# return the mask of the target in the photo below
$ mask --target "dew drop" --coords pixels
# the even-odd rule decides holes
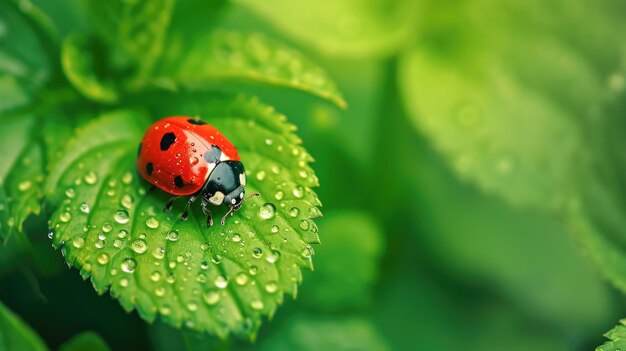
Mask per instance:
[[[163,297],[165,294],[165,288],[161,286],[159,287],[157,287],[154,292],[157,297]]]
[[[66,223],[70,221],[72,217],[70,213],[68,212],[62,212],[59,216],[60,221]]]
[[[308,176],[307,172],[303,170],[302,169],[299,173],[299,176],[302,178],[307,178]]]
[[[281,173],[280,172],[280,170],[278,166],[272,166],[271,169],[272,173],[277,174]]]
[[[235,281],[238,285],[242,286],[247,284],[249,280],[248,276],[245,273],[241,272],[235,276]]]
[[[223,289],[227,287],[228,286],[228,282],[225,276],[221,275],[218,275],[215,279],[215,284],[217,288]]]
[[[277,225],[273,225],[271,228],[271,232],[274,233],[274,234],[279,232],[279,227]]]
[[[122,177],[122,182],[127,185],[131,183],[133,179],[133,175],[129,172],[125,172],[123,176]]]
[[[284,196],[284,195],[283,191],[278,191],[275,195],[276,200],[282,200]]]
[[[270,281],[272,282],[268,282],[265,286],[265,290],[269,293],[271,294],[276,292],[278,289],[278,284],[274,281]]]
[[[98,249],[102,249],[104,247],[105,243],[103,240],[100,240],[96,242],[94,246]]]
[[[146,221],[146,225],[150,228],[154,229],[158,228],[160,223],[159,222],[155,217],[149,217]]]
[[[293,189],[293,195],[297,198],[302,198],[304,194],[304,191],[302,187],[298,186]]]
[[[168,316],[171,312],[170,308],[168,306],[164,305],[165,306],[161,306],[159,310],[162,315],[164,316]]]
[[[129,215],[127,210],[123,209],[119,209],[121,210],[117,210],[114,216],[114,220],[118,223],[123,224],[128,223],[129,219]]]
[[[78,237],[78,238],[73,239],[73,246],[76,248],[81,248],[83,247],[85,242],[83,238],[82,237]]]
[[[197,275],[196,280],[201,283],[205,283],[207,279],[205,274],[201,273]]]
[[[135,253],[141,254],[144,253],[147,249],[147,245],[145,241],[140,239],[137,239],[131,243],[131,247]]]
[[[191,157],[190,160],[190,164],[193,166],[197,164],[198,164],[199,161],[197,157]]]
[[[150,275],[150,279],[154,282],[157,282],[161,280],[161,273],[157,271],[155,271]]]
[[[157,247],[153,250],[152,255],[157,259],[163,259],[165,254],[165,248],[161,247]]]
[[[97,175],[92,171],[91,171],[86,174],[85,175],[83,178],[86,183],[92,185],[96,183],[98,179],[97,180]]]
[[[69,198],[74,198],[75,194],[75,190],[73,188],[69,188],[65,191],[65,195]]]
[[[256,258],[260,258],[262,256],[263,252],[263,250],[261,248],[257,247],[253,249],[253,256]]]
[[[232,241],[237,243],[241,241],[242,238],[241,237],[239,234],[235,234],[234,236],[233,234]]]
[[[104,223],[102,227],[102,231],[106,233],[107,233],[111,232],[113,228],[111,224],[107,222],[108,223]]]
[[[260,207],[260,216],[264,219],[270,219],[274,217],[276,209],[274,205],[270,203],[266,203]]]
[[[261,181],[265,178],[266,174],[265,171],[259,171],[256,175],[257,180]]]
[[[99,264],[104,265],[108,263],[109,262],[109,258],[108,254],[104,253],[103,253],[98,256],[97,261]]]
[[[126,278],[122,278],[124,279],[120,279],[119,284],[123,287],[127,287],[129,282],[128,281]]]
[[[301,255],[306,258],[310,258],[314,253],[313,247],[309,245],[301,252]]]
[[[280,257],[280,253],[277,251],[272,251],[272,253],[271,254],[267,256],[266,260],[270,263],[274,263],[278,261]]]
[[[117,239],[115,239],[113,243],[113,246],[116,248],[121,248],[123,246],[123,242],[121,240]]]
[[[128,235],[128,232],[126,230],[122,229],[118,232],[118,238],[123,239]]]
[[[220,295],[218,291],[210,291],[203,294],[203,300],[209,305],[214,305],[218,303],[220,299]]]
[[[308,230],[310,226],[309,221],[305,220],[302,220],[299,225],[301,229],[306,230]]]
[[[257,274],[258,272],[258,267],[253,265],[253,266],[250,267],[249,270],[250,275],[254,275],[253,276]]]
[[[251,302],[251,307],[255,310],[262,310],[264,306],[264,303],[260,300],[256,300]]]
[[[172,241],[177,241],[179,238],[179,234],[177,230],[171,230],[167,235],[167,240]]]
[[[90,210],[89,206],[86,202],[82,202],[84,203],[81,203],[80,207],[80,211],[87,214],[88,212],[89,214]]]
[[[131,258],[127,258],[125,259],[124,259],[121,265],[121,269],[125,272],[130,273],[134,272],[135,269],[137,264],[135,260]]]
[[[197,303],[191,302],[187,304],[187,309],[192,312],[193,312],[197,311],[198,307]]]
[[[132,206],[133,201],[132,197],[128,194],[124,194],[126,195],[123,195],[121,200],[120,202],[122,206],[128,209],[130,209]]]
[[[200,268],[204,270],[208,269],[209,265],[207,261],[203,261],[200,266]]]
[[[299,210],[297,207],[294,207],[290,209],[289,214],[292,217],[296,217],[298,216],[300,211]]]
[[[33,183],[29,180],[25,180],[27,181],[20,182],[18,185],[18,189],[21,191],[25,191],[31,188],[32,184]]]

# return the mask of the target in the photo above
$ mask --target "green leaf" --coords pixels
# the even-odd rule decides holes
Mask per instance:
[[[626,319],[620,321],[620,324],[615,327],[608,332],[603,335],[609,340],[602,345],[596,348],[596,351],[617,351],[621,350],[626,349]]]
[[[128,111],[113,112],[99,117],[79,130],[69,142],[64,156],[50,172],[46,188],[55,211],[50,220],[54,245],[60,247],[68,263],[77,267],[85,278],[90,277],[96,291],[103,293],[109,289],[127,311],[135,308],[144,319],[151,321],[159,314],[167,323],[225,336],[230,333],[254,336],[263,315],[272,315],[286,292],[294,295],[301,280],[300,267],[311,267],[312,243],[318,243],[317,228],[311,219],[319,215],[319,202],[311,187],[317,186],[317,179],[308,164],[313,159],[300,145],[300,139],[292,133],[295,128],[269,106],[248,98],[209,98],[205,97],[168,107],[177,114],[204,117],[222,131],[238,148],[249,177],[247,193],[260,192],[261,196],[248,202],[223,226],[208,227],[198,205],[185,223],[178,219],[185,201],[178,202],[172,212],[164,213],[162,209],[169,196],[161,191],[146,192],[147,184],[136,175],[135,160],[137,146],[148,124],[136,113]],[[165,116],[171,111],[158,109]],[[216,217],[223,211],[215,210]]]
[[[379,226],[367,215],[362,213],[345,211],[332,213],[325,217],[320,226],[321,231],[325,233],[325,238],[320,248],[316,250],[317,262],[315,272],[305,276],[305,282],[301,299],[315,305],[316,310],[338,310],[362,306],[370,301],[372,287],[378,277],[379,265],[383,250],[383,238]]]
[[[390,349],[381,334],[369,320],[357,317],[329,318],[322,318],[303,315],[299,315],[292,318],[284,328],[267,339],[259,345],[259,350],[301,350],[305,351],[340,350],[360,350],[381,351]]]
[[[35,332],[16,315],[11,311],[0,301],[0,349],[5,350],[24,350],[43,351],[48,350],[44,343]]]
[[[106,342],[96,333],[91,331],[87,331],[79,334],[75,336],[60,346],[59,351],[109,351],[110,349]]]
[[[37,119],[31,115],[17,115],[10,117],[0,117],[0,150],[3,150],[3,156],[0,160],[0,238],[6,242],[14,232],[20,232],[25,219],[32,213],[39,214],[41,210],[40,200],[41,196],[40,184],[43,180],[43,163],[41,145],[36,141]]]
[[[298,0],[273,0],[265,1],[243,0],[236,0],[235,2],[248,7],[260,16],[266,19],[284,33],[291,36],[299,42],[305,43],[330,56],[339,56],[352,57],[361,59],[365,56],[378,56],[389,55],[405,44],[413,34],[417,11],[417,2],[404,0],[396,1],[374,0],[346,0],[342,1],[324,0],[312,1]]]
[[[103,43],[95,37],[85,35],[80,32],[75,32],[64,39],[62,47],[61,58],[62,67],[65,75],[73,86],[82,94],[86,97],[95,101],[105,103],[115,103],[119,98],[119,87],[114,76],[110,73],[112,69],[107,60],[107,50]]]
[[[626,68],[622,63],[626,46],[617,34],[624,28],[618,14],[626,14],[626,6],[608,1],[572,3],[564,1],[550,3],[551,13],[559,13],[548,20],[543,14],[536,17],[538,2],[491,6],[486,13],[476,14],[482,1],[471,1],[453,9],[440,4],[432,6],[432,16],[425,24],[421,45],[402,59],[399,74],[405,104],[415,125],[424,132],[462,179],[473,182],[486,191],[494,193],[515,205],[535,208],[552,214],[567,223],[587,254],[620,289],[626,292],[626,254],[623,249],[626,224],[623,186],[619,183],[624,174],[623,158],[613,150],[623,149],[623,137],[614,131],[624,127],[624,80]],[[598,38],[603,38],[603,49],[596,48]]]
[[[213,34],[201,37],[191,43],[181,36],[172,35],[168,44],[169,49],[163,60],[162,66],[158,69],[156,82],[167,82],[171,80],[179,86],[191,88],[216,87],[222,81],[252,83],[284,87],[300,90],[323,98],[334,103],[340,107],[346,107],[346,103],[336,85],[322,69],[298,52],[259,34],[227,31],[218,31]]]
[[[137,75],[141,77],[149,74],[163,51],[165,38],[174,6],[175,0],[141,1],[125,1],[119,0],[105,1],[89,0],[90,9],[100,26],[99,31],[107,38],[110,45],[118,47],[124,54],[138,66]]]
[[[19,107],[27,105],[32,101],[36,91],[48,80],[50,73],[48,58],[35,29],[28,19],[27,6],[22,9],[4,0],[0,5],[0,63],[0,113]]]

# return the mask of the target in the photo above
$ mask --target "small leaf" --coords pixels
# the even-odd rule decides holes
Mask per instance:
[[[87,36],[79,32],[75,32],[64,39],[62,48],[61,57],[62,68],[66,76],[72,85],[82,94],[88,98],[98,102],[107,103],[114,103],[119,99],[118,86],[113,78],[109,73],[110,69],[107,60],[107,50],[102,42],[92,36]]]
[[[160,56],[164,46],[164,42],[174,6],[174,0],[141,1],[123,1],[119,0],[105,1],[89,0],[90,9],[100,25],[99,31],[107,38],[111,46],[116,46],[139,67],[137,75],[141,77],[149,74]]]
[[[367,319],[355,317],[331,318],[324,318],[302,315],[297,315],[290,320],[285,328],[276,333],[259,345],[260,350],[284,351],[293,350],[311,351],[316,350],[364,350],[377,351],[390,350],[389,346],[377,328]]]
[[[24,221],[31,213],[39,214],[41,210],[40,202],[41,194],[40,186],[43,179],[43,163],[41,147],[34,137],[38,120],[33,115],[18,115],[10,117],[6,116],[0,118],[0,150],[4,150],[0,162],[0,238],[6,242],[13,233],[21,231]]]
[[[596,348],[596,351],[618,351],[626,349],[626,319],[620,321],[620,324],[615,327],[608,332],[603,335],[609,340],[602,345]]]
[[[319,202],[311,187],[317,186],[317,179],[308,164],[312,158],[300,145],[300,141],[293,133],[294,127],[270,107],[248,98],[208,98],[190,100],[159,113],[198,116],[218,127],[237,146],[248,175],[247,193],[260,192],[261,196],[248,202],[222,226],[218,224],[209,229],[198,205],[185,223],[178,220],[185,200],[178,202],[171,212],[165,214],[162,209],[169,196],[160,190],[146,192],[147,183],[137,176],[135,165],[136,149],[147,124],[134,112],[121,111],[103,115],[85,126],[69,141],[64,156],[51,171],[46,187],[55,210],[50,220],[54,245],[60,247],[68,263],[77,267],[85,278],[90,277],[95,289],[100,293],[110,290],[126,310],[136,309],[145,320],[152,321],[159,313],[167,323],[225,336],[231,332],[240,335],[254,335],[263,315],[272,315],[286,292],[294,295],[301,278],[300,267],[311,267],[312,243],[318,243],[317,228],[311,219],[319,215]],[[217,218],[224,211],[216,208],[213,215]]]
[[[220,81],[230,81],[271,85],[291,88],[303,91],[323,98],[345,109],[346,103],[336,85],[323,70],[300,53],[261,35],[227,31],[217,31],[211,35],[202,37],[193,42],[187,42],[184,37],[173,35],[168,45],[172,48],[164,58],[163,64],[157,72],[158,80],[169,79],[182,86],[196,88],[215,86]]]
[[[325,217],[320,226],[321,231],[325,233],[325,240],[316,253],[318,263],[314,272],[305,276],[305,282],[301,299],[315,306],[316,310],[329,310],[333,311],[358,307],[370,302],[372,288],[378,276],[379,265],[383,249],[383,237],[379,227],[371,218],[362,212],[334,212]]]
[[[60,346],[59,351],[110,351],[109,347],[106,343],[97,333],[91,331],[87,331],[79,334],[73,337],[69,340]]]
[[[370,0],[345,0],[341,1],[327,0],[310,1],[302,0],[273,0],[265,1],[243,0],[234,1],[250,8],[256,13],[270,22],[286,34],[330,56],[337,56],[356,57],[361,59],[365,56],[381,56],[390,54],[402,46],[412,36],[418,13],[417,2],[402,0],[398,1]]]
[[[11,311],[0,301],[0,349],[5,350],[23,350],[44,351],[48,350],[46,346],[36,333],[16,315]]]

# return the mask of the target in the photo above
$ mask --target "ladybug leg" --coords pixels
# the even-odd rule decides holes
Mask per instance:
[[[169,212],[171,209],[175,200],[180,197],[178,196],[173,196],[166,204],[163,210],[165,212]]]
[[[196,194],[197,195],[192,195],[187,202],[184,210],[180,217],[180,219],[185,222],[188,216],[190,205],[197,199],[198,195]]]
[[[236,209],[236,207],[235,206],[231,206],[226,214],[222,217],[221,221],[221,225],[224,225],[225,223],[225,221],[228,216],[233,214]]]
[[[213,225],[213,221],[212,214],[208,207],[208,201],[207,201],[203,198],[202,202],[201,203],[201,207],[203,212],[207,217],[207,226],[210,227]]]

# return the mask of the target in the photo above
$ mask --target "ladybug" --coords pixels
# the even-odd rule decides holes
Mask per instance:
[[[201,205],[203,212],[207,217],[207,226],[212,226],[213,222],[209,204],[216,206],[227,205],[229,209],[222,219],[220,224],[224,225],[225,219],[241,208],[243,202],[260,195],[256,193],[244,199],[246,180],[245,170],[235,147],[221,132],[211,125],[199,119],[182,116],[174,116],[158,120],[147,129],[139,146],[136,164],[138,172],[150,183],[173,196],[164,207],[164,211],[170,211],[176,199],[183,196],[190,196],[180,217],[183,221],[187,219],[189,209],[191,204],[201,197]]]

